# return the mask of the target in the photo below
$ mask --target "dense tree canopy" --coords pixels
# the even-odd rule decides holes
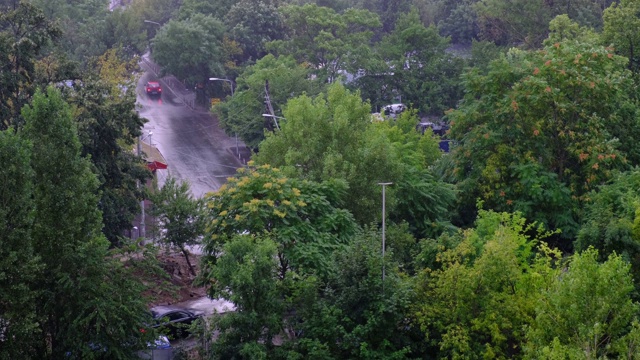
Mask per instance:
[[[355,73],[370,54],[370,46],[374,30],[381,26],[379,18],[376,14],[365,10],[349,9],[342,13],[337,13],[332,9],[312,4],[307,4],[303,6],[290,6],[281,8],[286,28],[286,38],[268,43],[267,48],[281,55],[292,55],[299,62],[308,62],[322,79],[335,80],[339,70],[345,70]]]
[[[42,50],[50,41],[58,38],[61,34],[60,29],[52,22],[46,19],[41,9],[25,1],[13,2],[13,6],[2,7],[0,14],[0,119],[0,131],[10,127],[17,128],[23,124],[20,115],[21,107],[28,102],[36,87],[33,81],[35,70],[35,60]]]
[[[22,109],[26,123],[23,135],[32,142],[31,164],[35,181],[33,189],[34,200],[32,234],[33,248],[43,267],[36,281],[38,330],[23,336],[34,336],[36,358],[64,358],[69,351],[81,358],[91,356],[92,344],[100,344],[111,357],[120,359],[125,358],[144,346],[148,336],[138,330],[145,320],[145,307],[141,284],[128,273],[119,259],[114,259],[108,251],[109,244],[102,234],[101,214],[98,208],[98,180],[91,170],[89,160],[81,156],[81,147],[70,109],[57,90],[49,87],[46,94],[37,91],[31,105]]]
[[[197,14],[187,20],[172,20],[160,29],[152,43],[154,60],[163,67],[164,72],[174,75],[190,84],[207,82],[208,77],[223,73],[223,55],[221,49],[223,37],[223,26],[222,22],[210,16]]]
[[[591,42],[567,39],[559,42],[548,41],[543,50],[527,52],[512,51],[509,55],[493,63],[487,76],[473,70],[466,78],[467,95],[459,108],[447,114],[452,126],[451,136],[461,142],[453,153],[456,163],[453,171],[460,181],[459,186],[467,195],[468,206],[473,206],[476,197],[483,199],[490,208],[524,212],[525,217],[563,230],[563,237],[571,240],[578,230],[580,204],[587,192],[611,178],[612,170],[625,168],[638,162],[637,129],[637,110],[630,95],[634,86],[629,72],[625,71],[626,59],[613,54],[612,49],[599,46]]]
[[[282,117],[282,110],[289,98],[305,94],[312,96],[317,94],[323,85],[319,81],[308,79],[310,72],[309,68],[296,62],[292,57],[286,57],[282,56],[277,58],[272,55],[267,55],[258,61],[255,65],[248,67],[238,79],[234,96],[215,106],[214,111],[218,115],[222,128],[231,136],[238,135],[249,148],[256,149],[265,136],[265,129],[276,130],[274,119],[261,116],[269,111],[265,105],[265,99],[268,93],[270,101],[276,116]]]

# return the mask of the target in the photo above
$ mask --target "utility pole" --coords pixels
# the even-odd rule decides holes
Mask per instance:
[[[141,211],[140,232],[140,237],[144,239],[146,235],[145,218],[145,205],[144,198],[140,201]],[[142,135],[140,135],[137,140],[137,154],[139,158],[141,155],[141,139]],[[139,190],[140,188],[140,179],[136,180],[136,185]]]
[[[382,272],[383,288],[384,290],[385,268],[385,225],[386,211],[385,207],[386,197],[385,192],[386,186],[394,184],[390,182],[384,183],[377,183],[382,186],[382,261],[383,263],[382,268]]]

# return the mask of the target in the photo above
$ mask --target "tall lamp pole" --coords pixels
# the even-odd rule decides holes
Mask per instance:
[[[382,263],[383,261],[382,274],[383,286],[384,288],[385,270],[385,259],[384,261],[385,253],[385,232],[386,228],[385,223],[386,213],[385,204],[386,200],[386,196],[385,192],[386,186],[393,184],[392,182],[388,182],[384,183],[377,183],[382,186]]]
[[[146,226],[145,203],[145,199],[143,198],[140,203],[141,209],[141,214],[140,229],[139,236],[144,239],[146,236]],[[141,141],[143,136],[142,135],[138,137],[137,146],[137,154],[139,158],[141,155]],[[148,135],[151,145],[151,137],[153,133],[149,131]],[[139,189],[140,185],[140,181],[138,180],[137,180],[137,186]]]
[[[225,81],[230,83],[231,91],[231,95],[233,98],[234,94],[234,87],[233,83],[230,79],[218,78],[212,77],[208,79],[211,81]],[[235,134],[236,142],[236,144],[237,156],[240,157],[239,153],[238,138],[237,131]]]

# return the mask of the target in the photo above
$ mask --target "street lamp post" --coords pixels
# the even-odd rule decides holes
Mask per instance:
[[[141,214],[140,229],[139,236],[144,239],[146,236],[146,226],[145,203],[145,199],[143,198],[140,203],[141,209]],[[138,137],[137,146],[137,154],[139,158],[141,155],[141,141],[143,140],[143,136],[142,135]],[[151,145],[151,137],[154,133],[150,131],[148,134],[149,140]],[[139,189],[140,185],[140,181],[138,180],[137,180],[137,186]]]
[[[162,26],[162,24],[160,24],[160,23],[148,20],[144,20],[145,23],[149,23],[154,24],[160,26]]]
[[[211,81],[226,81],[230,83],[231,91],[231,95],[233,98],[234,94],[234,88],[233,83],[230,79],[218,78],[212,77],[208,79]],[[236,145],[237,155],[240,159],[239,151],[238,138],[237,131],[235,134],[236,141]]]
[[[213,77],[208,79],[211,81],[225,81],[230,83],[231,89],[231,95],[233,98],[234,94],[234,88],[232,80],[228,79],[220,78],[218,78]]]
[[[386,186],[393,184],[394,183],[388,182],[384,183],[379,183],[377,184],[382,186],[382,259],[383,263],[382,272],[383,287],[384,289],[385,269],[385,259],[384,261],[385,253],[385,225],[386,211],[385,207],[386,197],[385,192]]]
[[[264,113],[266,114],[262,114],[262,116],[266,117],[270,117],[274,119],[274,122],[276,126],[277,130],[280,130],[280,128],[278,124],[277,119],[281,119],[286,120],[286,118],[273,115]]]

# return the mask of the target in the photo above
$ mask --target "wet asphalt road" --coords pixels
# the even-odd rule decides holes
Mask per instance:
[[[176,97],[169,84],[164,79],[160,79],[148,70],[141,78],[137,87],[139,110],[140,116],[148,120],[143,129],[143,141],[149,143],[149,139],[160,151],[168,164],[168,170],[158,170],[158,185],[162,186],[167,177],[171,176],[182,181],[189,181],[194,197],[201,197],[208,192],[216,190],[243,165],[236,155],[236,140],[228,137],[219,127],[217,118],[205,109],[193,110],[183,104],[180,97]],[[161,97],[150,97],[145,94],[144,84],[148,81],[160,81],[163,88],[163,93]]]

